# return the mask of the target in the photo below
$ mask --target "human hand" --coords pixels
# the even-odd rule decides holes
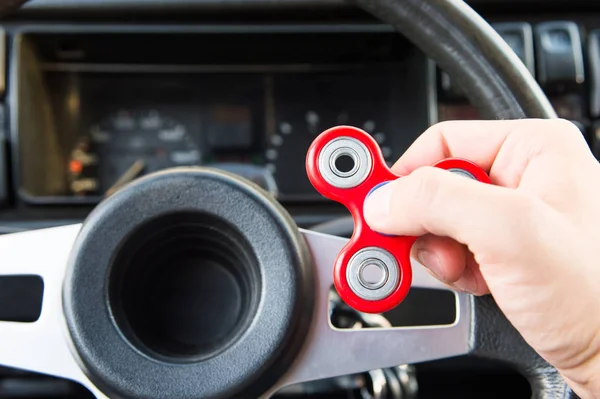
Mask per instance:
[[[392,168],[401,178],[376,190],[365,202],[364,217],[372,229],[387,234],[422,236],[413,245],[412,255],[441,280],[455,289],[481,295],[491,293],[502,311],[530,345],[562,374],[568,384],[580,397],[600,397],[600,249],[600,167],[580,132],[572,123],[562,120],[516,120],[512,121],[471,121],[443,122],[431,127],[411,146]],[[489,172],[492,186],[429,166],[446,157],[459,157],[471,160]]]

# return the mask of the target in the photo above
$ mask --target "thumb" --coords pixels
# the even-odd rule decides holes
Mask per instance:
[[[419,236],[429,233],[434,235],[449,237],[467,246],[475,254],[481,253],[500,254],[504,257],[521,253],[533,236],[539,231],[540,221],[546,216],[542,213],[550,210],[541,200],[516,190],[479,182],[435,167],[422,167],[409,174],[377,189],[364,202],[364,216],[367,223],[373,230],[387,234]]]

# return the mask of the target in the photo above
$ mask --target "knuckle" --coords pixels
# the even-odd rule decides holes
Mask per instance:
[[[571,133],[571,134],[575,133],[580,134],[580,130],[572,121],[562,118],[558,118],[560,119],[555,119],[554,121],[559,129],[557,130],[560,130],[566,133]]]
[[[549,129],[549,131],[558,141],[563,142],[567,142],[571,143],[577,140],[578,142],[582,135],[580,130],[575,124],[568,120],[564,119],[556,119],[556,120],[547,121],[552,123],[552,129]]]
[[[575,124],[568,120],[564,119],[549,119],[545,120],[537,119],[518,121],[513,131],[515,140],[526,142],[533,152],[548,151],[563,151],[567,149],[577,151],[581,149],[583,144],[587,145],[584,135]]]
[[[424,137],[436,137],[440,136],[443,137],[445,133],[455,131],[458,125],[467,123],[469,122],[463,121],[447,120],[449,121],[444,121],[438,122],[429,127],[423,134]]]
[[[535,133],[546,140],[551,138],[553,143],[560,145],[579,143],[583,135],[579,128],[575,124],[568,120],[564,119],[545,120],[546,127],[545,129],[535,129]]]

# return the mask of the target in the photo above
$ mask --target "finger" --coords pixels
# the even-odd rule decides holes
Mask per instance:
[[[430,166],[442,159],[450,157],[460,157],[469,159],[479,165],[486,170],[489,170],[497,154],[506,138],[511,132],[517,121],[449,121],[436,124],[427,129],[407,150],[393,166],[392,170],[400,175],[406,175],[422,166]]]
[[[472,253],[468,253],[463,274],[455,282],[450,284],[454,288],[459,291],[470,293],[476,295],[484,295],[490,293],[490,291],[484,278],[480,270],[479,265],[475,260]]]
[[[392,168],[395,173],[404,176],[423,166],[430,166],[442,159],[450,157],[468,158],[490,173],[492,183],[515,188],[518,184],[522,174],[529,162],[543,151],[551,148],[557,152],[563,153],[569,148],[578,151],[590,151],[581,133],[574,124],[565,120],[524,119],[523,120],[487,121],[451,121],[439,123],[431,127],[413,143]]]
[[[524,246],[527,241],[538,234],[537,228],[544,222],[539,220],[547,216],[543,213],[548,207],[543,202],[516,190],[481,183],[437,168],[423,167],[376,190],[365,200],[364,211],[365,220],[373,230],[388,234],[420,236],[428,233],[452,238],[463,244],[481,249],[493,249],[508,253]],[[474,253],[474,248],[468,247]]]
[[[448,237],[441,237],[428,234],[418,238],[412,248],[412,256],[425,266],[432,275],[452,288],[459,291],[466,292],[477,295],[483,295],[490,292],[485,281],[473,256],[464,245]]]
[[[439,279],[443,282],[449,284],[455,282],[463,275],[466,265],[466,249],[463,245],[448,237],[440,237],[428,234],[421,237],[414,243],[411,251],[414,258],[427,268]]]

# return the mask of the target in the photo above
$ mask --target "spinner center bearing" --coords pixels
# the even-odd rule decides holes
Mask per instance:
[[[258,397],[277,381],[295,358],[309,327],[314,297],[313,269],[305,242],[288,214],[271,197],[229,173],[199,168],[184,168],[149,175],[111,196],[95,209],[85,222],[73,248],[63,292],[63,306],[73,344],[88,377],[110,397],[149,398],[192,398],[237,397]]]

